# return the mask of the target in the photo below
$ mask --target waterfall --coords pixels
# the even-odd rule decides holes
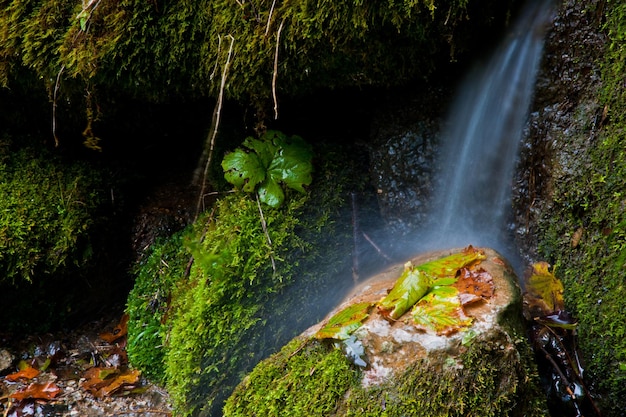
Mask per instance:
[[[433,200],[433,209],[430,217],[428,238],[435,246],[488,245],[502,251],[502,235],[507,229],[506,223],[511,204],[512,181],[519,145],[527,118],[543,49],[545,31],[552,15],[551,1],[540,0],[530,2],[520,16],[511,33],[497,50],[485,67],[473,73],[464,83],[448,117],[442,136],[440,168],[441,172]]]

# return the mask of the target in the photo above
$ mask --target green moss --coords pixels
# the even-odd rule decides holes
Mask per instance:
[[[351,226],[350,212],[346,211],[349,191],[359,191],[368,178],[356,176],[354,163],[345,159],[345,150],[324,149],[312,183],[305,195],[288,189],[285,205],[278,209],[262,206],[272,245],[263,232],[256,199],[242,193],[227,194],[220,198],[212,210],[203,214],[195,224],[173,238],[156,245],[152,253],[138,268],[136,284],[128,299],[129,325],[129,359],[156,381],[164,381],[181,415],[217,415],[225,399],[240,380],[260,360],[270,354],[325,314],[327,301],[341,297],[336,272],[343,269],[341,276],[350,277]],[[272,256],[276,265],[276,272],[272,266]],[[188,262],[193,254],[193,266]]]
[[[26,150],[11,151],[7,147],[0,150],[0,284],[19,284],[21,280],[29,282],[77,268],[90,260],[92,253],[89,234],[96,220],[95,211],[103,201],[96,174],[80,164],[65,166],[49,154],[40,151]]]
[[[109,257],[116,258],[112,250],[104,250],[113,237],[109,233],[115,220],[108,203],[103,172],[83,162],[66,160],[56,153],[42,149],[39,144],[36,148],[19,147],[33,139],[22,136],[11,139],[7,137],[0,138],[0,306],[0,320],[5,330],[32,331],[45,331],[65,325],[76,315],[84,315],[98,308],[90,296],[96,293],[103,294],[101,300],[115,291],[117,280],[110,272],[114,269]],[[102,228],[106,222],[108,229]]]
[[[624,133],[626,129],[626,91],[623,80],[626,69],[626,40],[624,36],[626,24],[626,5],[607,1],[605,29],[608,36],[608,47],[600,62],[603,86],[598,97],[600,110],[604,106],[608,117],[602,120],[598,134],[585,124],[578,127],[581,131],[577,139],[586,145],[572,144],[586,151],[576,157],[580,160],[575,169],[560,176],[555,184],[552,212],[541,221],[543,236],[540,246],[543,253],[555,266],[555,273],[564,281],[566,305],[580,321],[578,333],[588,376],[595,382],[593,386],[601,396],[600,403],[606,416],[621,415],[626,406],[626,325],[622,315],[623,301],[626,297],[626,137]],[[574,244],[573,237],[577,230],[583,232],[580,241]],[[587,114],[586,120],[592,120],[595,115]],[[595,142],[588,143],[590,136]]]
[[[184,276],[190,257],[182,242],[186,232],[181,232],[170,238],[153,244],[148,255],[134,268],[137,275],[135,284],[128,297],[127,313],[129,314],[127,351],[130,362],[143,371],[146,376],[156,382],[163,384],[165,380],[165,348],[164,344],[168,331],[168,326],[164,325],[167,321],[173,289],[177,280]]]
[[[359,372],[349,363],[340,351],[319,343],[296,338],[275,355],[259,364],[245,379],[229,399],[224,409],[224,416],[234,417],[255,416],[328,416],[333,414],[343,399],[345,392],[358,381]]]
[[[257,336],[254,331],[263,319],[262,303],[274,292],[279,291],[289,277],[284,276],[282,268],[275,273],[272,269],[271,256],[278,256],[283,248],[298,245],[297,237],[292,237],[297,218],[294,214],[301,206],[305,198],[294,196],[284,210],[264,210],[272,246],[268,245],[267,239],[262,229],[256,201],[244,195],[238,194],[221,199],[217,204],[214,218],[205,217],[199,221],[207,227],[206,235],[202,241],[187,241],[195,259],[188,282],[178,284],[184,286],[176,296],[176,313],[172,320],[172,328],[168,338],[170,347],[166,359],[166,373],[168,385],[176,403],[184,410],[195,410],[211,403],[221,390],[232,385],[233,374],[225,370],[240,366],[254,359],[248,350]]]
[[[474,342],[457,360],[441,355],[417,362],[389,382],[370,388],[362,388],[360,384],[361,371],[349,363],[339,350],[329,348],[317,342],[296,338],[278,353],[258,365],[243,381],[228,400],[224,409],[224,416],[231,417],[259,415],[268,416],[327,416],[334,415],[367,417],[434,416],[547,416],[542,392],[538,388],[537,379],[533,369],[530,349],[524,341],[517,342],[517,349],[502,350],[497,340]]]
[[[428,76],[442,58],[476,46],[465,35],[503,20],[508,6],[491,4],[486,12],[484,3],[465,0],[430,0],[319,2],[310,0],[237,2],[224,0],[191,2],[181,1],[104,0],[91,3],[87,2],[3,0],[0,5],[0,81],[4,85],[19,77],[24,68],[34,71],[51,92],[60,71],[65,79],[77,79],[90,85],[123,89],[141,96],[162,101],[166,94],[181,92],[217,96],[223,71],[229,65],[226,97],[260,100],[271,98],[275,51],[278,42],[277,89],[292,94],[320,87],[397,84],[410,78]]]

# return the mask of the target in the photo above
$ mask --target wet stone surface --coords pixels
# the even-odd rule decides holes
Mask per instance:
[[[428,199],[433,189],[434,164],[438,126],[434,121],[420,121],[409,127],[403,133],[389,137],[371,151],[373,177],[379,198],[379,205],[382,213],[391,228],[400,230],[407,228],[413,228],[424,219]]]

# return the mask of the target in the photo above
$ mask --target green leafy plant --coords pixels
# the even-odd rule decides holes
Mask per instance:
[[[304,186],[310,185],[312,178],[312,148],[299,136],[288,137],[279,131],[267,131],[260,139],[246,138],[243,144],[243,148],[239,148],[225,156],[222,165],[227,181],[246,192],[257,193],[260,201],[272,207],[276,208],[281,206],[285,197],[282,186],[305,193]]]

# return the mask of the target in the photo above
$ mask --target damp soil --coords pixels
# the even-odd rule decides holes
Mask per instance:
[[[117,340],[106,341],[119,330],[122,313],[120,309],[72,330],[21,337],[15,334],[0,334],[0,387],[0,414],[6,417],[27,417],[121,416],[134,417],[172,416],[172,410],[169,397],[164,389],[139,376],[135,382],[123,384],[118,388],[109,390],[116,382],[116,376],[132,373],[125,352],[125,336],[121,335]],[[33,398],[17,399],[28,387],[47,386],[46,392],[55,398]],[[94,370],[102,373],[110,372],[108,384],[104,382],[105,390],[96,391],[92,385]],[[39,370],[38,375],[32,378],[20,378],[11,382],[11,376],[27,366]]]

